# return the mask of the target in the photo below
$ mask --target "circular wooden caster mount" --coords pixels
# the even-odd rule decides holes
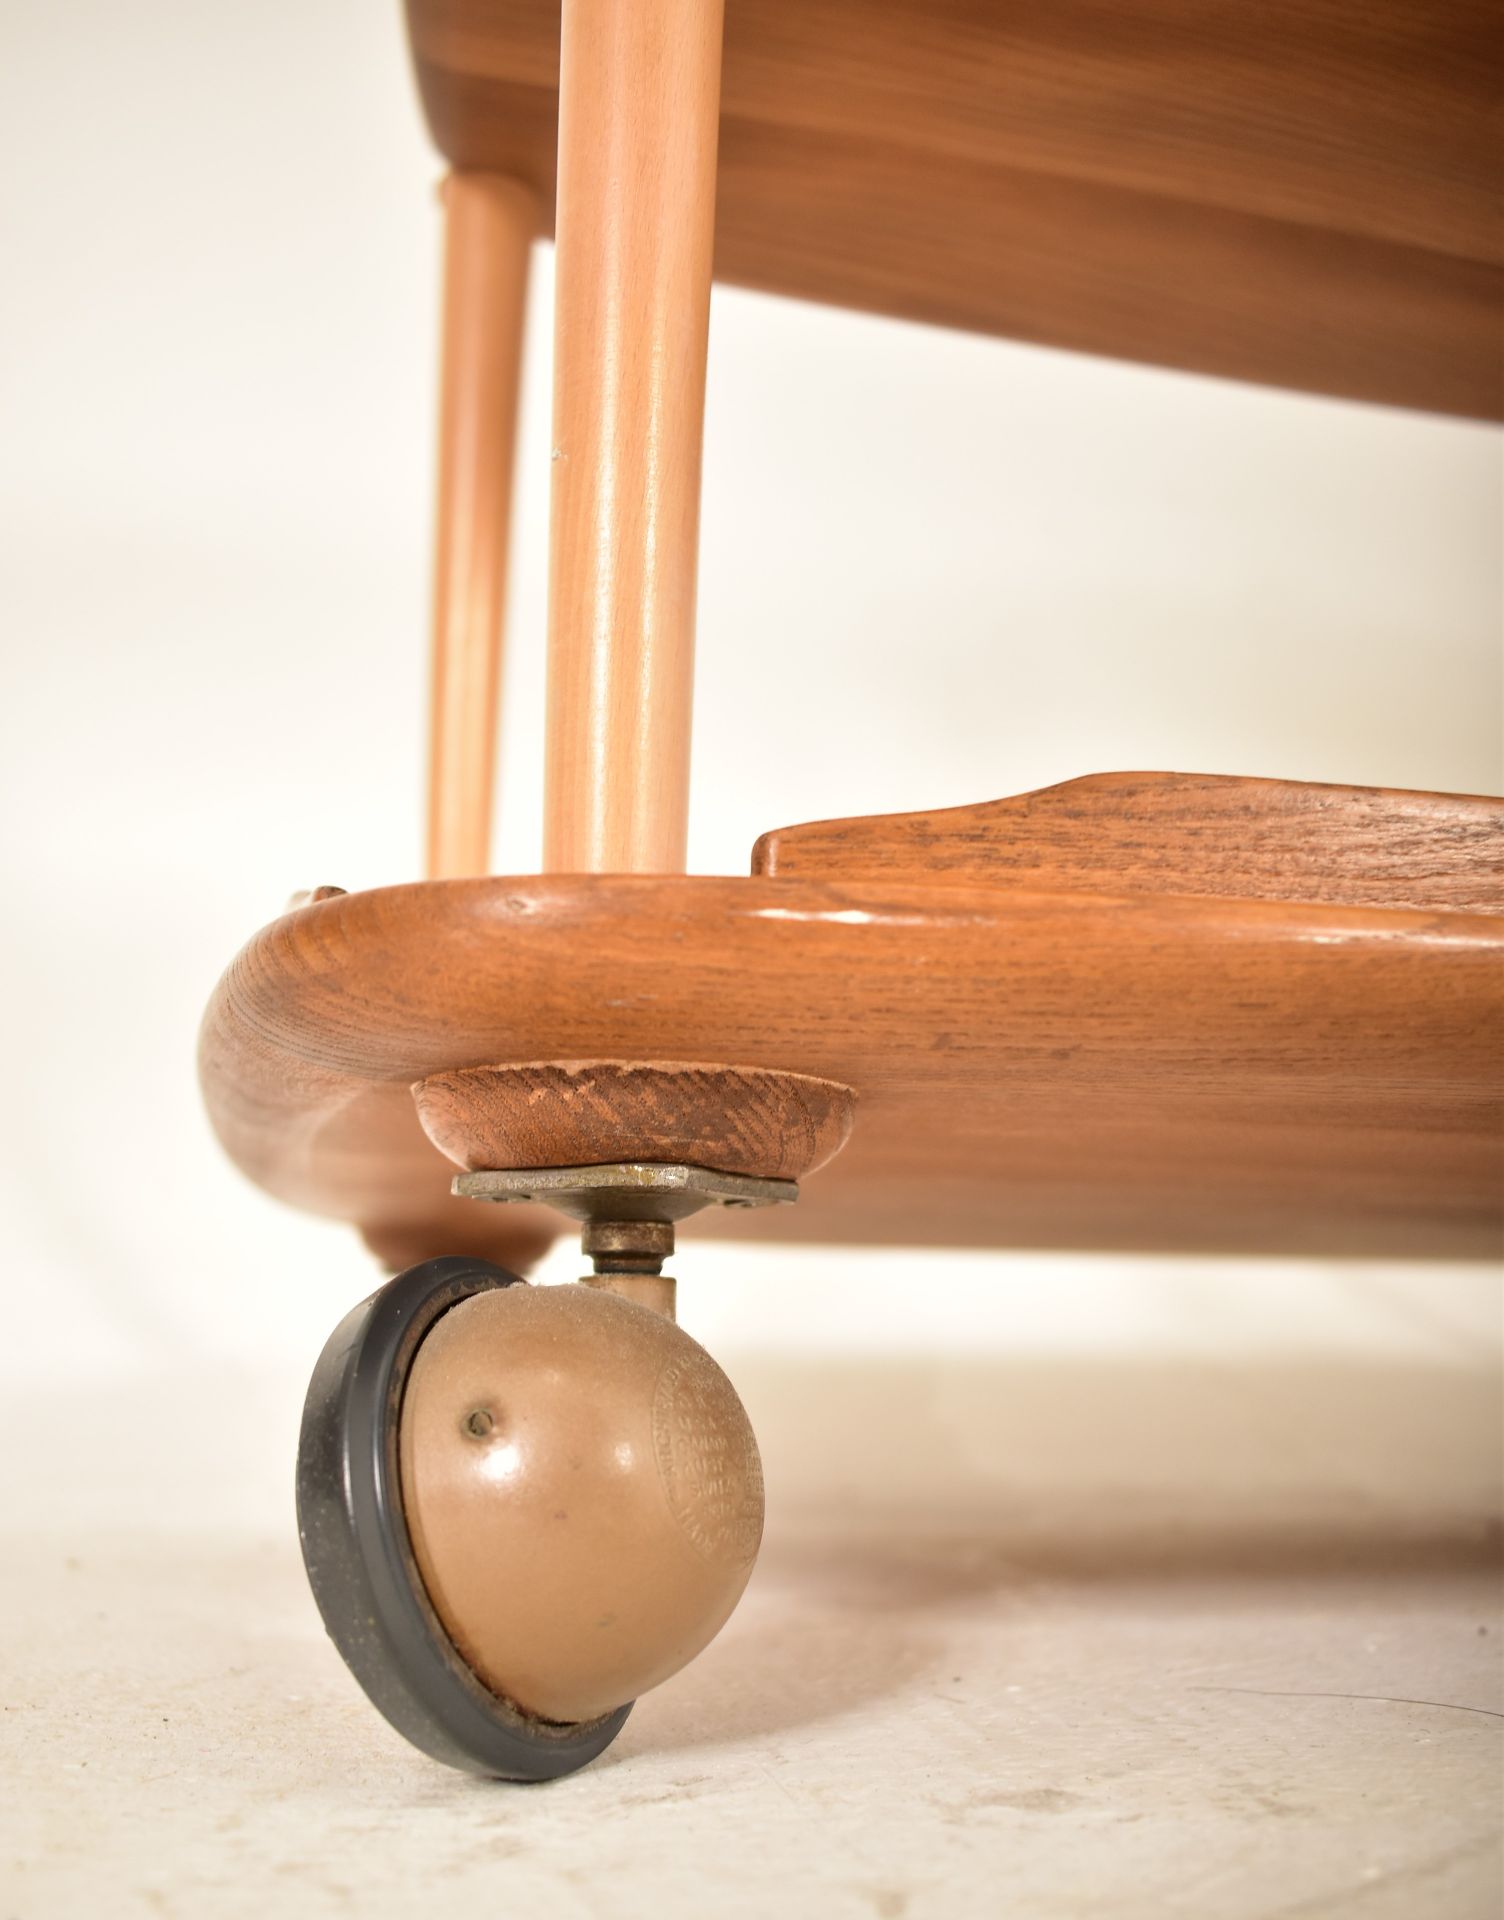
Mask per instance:
[[[435,1074],[411,1087],[420,1120],[432,1142],[462,1169],[451,1185],[456,1196],[492,1202],[542,1202],[581,1223],[583,1252],[595,1262],[589,1284],[639,1301],[672,1318],[675,1287],[660,1269],[673,1250],[676,1224],[708,1206],[744,1209],[788,1204],[798,1199],[800,1180],[839,1153],[851,1131],[855,1097],[849,1086],[813,1076],[751,1067],[599,1060],[482,1066]]]
[[[738,1396],[715,1362],[669,1319],[613,1294],[575,1286],[535,1288],[484,1262],[449,1258],[410,1269],[351,1312],[331,1336],[310,1383],[298,1455],[298,1514],[305,1564],[327,1630],[368,1696],[394,1727],[432,1757],[471,1771],[519,1781],[560,1777],[594,1759],[620,1731],[634,1697],[684,1666],[724,1624],[748,1580],[761,1537],[764,1492],[756,1444]]]
[[[851,1132],[855,1096],[848,1086],[809,1075],[744,1066],[589,1060],[478,1066],[434,1074],[412,1086],[421,1125],[435,1145],[466,1173],[499,1169],[567,1169],[626,1162],[684,1164],[765,1180],[797,1182],[832,1159]]]

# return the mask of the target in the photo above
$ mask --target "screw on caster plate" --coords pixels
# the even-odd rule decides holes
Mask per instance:
[[[672,1220],[722,1195],[705,1193],[699,1169],[574,1169],[550,1192],[601,1238],[590,1286],[531,1287],[501,1269],[476,1260],[440,1259],[412,1268],[353,1310],[333,1333],[314,1371],[299,1439],[298,1515],[306,1569],[329,1634],[372,1702],[418,1748],[455,1767],[512,1780],[553,1779],[590,1762],[616,1737],[636,1695],[683,1667],[722,1627],[745,1587],[760,1543],[764,1503],[757,1446],[738,1395],[715,1362],[671,1318],[671,1283],[655,1271],[672,1242]],[[583,1176],[649,1172],[694,1177],[637,1183],[627,1219],[605,1219],[579,1194]],[[614,1287],[669,1288],[670,1314],[615,1296]],[[633,1180],[599,1182],[605,1213],[621,1211]],[[527,1192],[543,1198],[548,1179],[526,1175]]]

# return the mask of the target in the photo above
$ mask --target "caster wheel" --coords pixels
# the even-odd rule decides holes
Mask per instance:
[[[329,1635],[373,1704],[397,1730],[433,1758],[473,1772],[522,1782],[556,1778],[584,1766],[612,1742],[637,1695],[683,1667],[724,1625],[748,1580],[762,1534],[763,1490],[756,1444],[738,1396],[714,1361],[669,1319],[617,1295],[576,1285],[535,1288],[477,1259],[438,1259],[409,1270],[352,1311],[330,1337],[309,1384],[296,1471],[299,1532],[311,1586]]]

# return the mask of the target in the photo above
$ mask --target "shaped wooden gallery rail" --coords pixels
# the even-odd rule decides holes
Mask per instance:
[[[463,1067],[586,1060],[704,1063],[814,1075],[854,1089],[857,1119],[848,1146],[807,1184],[799,1206],[756,1217],[705,1216],[705,1230],[874,1243],[1491,1257],[1501,1225],[1501,1064],[1504,1060],[1504,915],[1424,905],[1386,908],[1080,887],[1066,864],[993,879],[774,877],[556,876],[429,883],[333,897],[286,915],[253,938],[222,979],[204,1020],[201,1069],[210,1113],[228,1152],[263,1187],[296,1205],[354,1220],[392,1261],[483,1249],[522,1263],[548,1238],[540,1216],[451,1199],[453,1167],[423,1135],[413,1083]],[[1406,795],[1405,893],[1451,895],[1464,867],[1483,896],[1482,844],[1499,845],[1500,803],[1435,800],[1442,820],[1427,881],[1412,833],[1427,796]],[[1381,821],[1366,858],[1381,870],[1389,812],[1369,794],[1345,808]],[[1049,793],[995,808],[1000,836],[1014,814],[1048,812]],[[1091,782],[1050,790],[1062,816],[1090,799]],[[1163,867],[1173,872],[1185,821],[1165,833]],[[1322,789],[1327,837],[1344,789]],[[1349,832],[1339,864],[1360,864]]]
[[[753,873],[868,880],[904,876],[961,883],[1029,885],[1378,907],[1504,911],[1504,802],[1494,798],[1224,776],[1147,772],[1098,774],[982,805],[818,822],[765,834],[753,849]]]

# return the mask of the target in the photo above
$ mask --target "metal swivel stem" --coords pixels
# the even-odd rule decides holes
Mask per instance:
[[[791,1203],[799,1196],[796,1182],[726,1174],[683,1164],[631,1162],[573,1168],[482,1171],[461,1174],[452,1182],[455,1195],[501,1203],[539,1202],[554,1207],[580,1223],[582,1252],[594,1266],[584,1284],[619,1293],[674,1319],[676,1281],[662,1273],[663,1262],[675,1252],[675,1223],[710,1205],[749,1208]]]

